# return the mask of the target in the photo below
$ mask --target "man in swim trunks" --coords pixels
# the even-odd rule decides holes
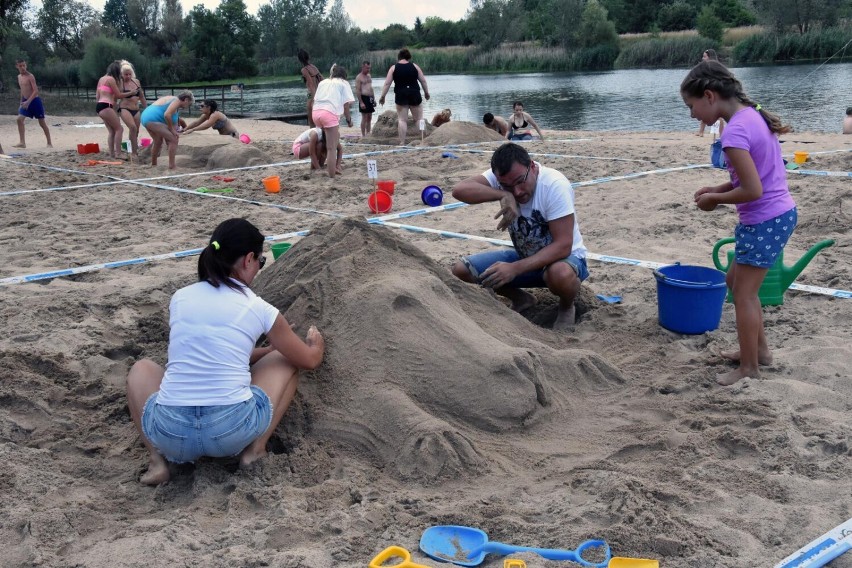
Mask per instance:
[[[368,61],[363,61],[361,72],[356,76],[355,85],[355,90],[359,98],[359,109],[362,115],[361,122],[361,130],[362,136],[370,135],[372,116],[375,110],[376,104],[370,71],[372,64]]]
[[[507,140],[509,136],[509,126],[507,121],[502,117],[493,115],[492,113],[486,113],[483,117],[483,123],[489,128],[497,132]]]
[[[19,59],[15,62],[19,73],[18,80],[21,93],[21,100],[17,122],[20,141],[14,148],[26,148],[24,122],[26,118],[36,118],[38,122],[45,134],[48,147],[52,148],[51,136],[45,120],[45,116],[43,104],[39,96],[39,92],[34,75],[28,71],[26,61]]]

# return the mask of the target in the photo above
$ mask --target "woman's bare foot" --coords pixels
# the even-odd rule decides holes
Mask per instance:
[[[565,331],[569,331],[573,329],[576,322],[575,307],[572,303],[572,306],[566,310],[559,308],[556,319],[552,327],[554,330]]]
[[[734,384],[740,380],[747,377],[754,378],[760,378],[759,372],[755,369],[750,371],[741,367],[737,369],[729,372],[728,373],[718,374],[716,379],[717,383],[723,386],[729,386]]]
[[[150,454],[148,470],[144,474],[140,476],[140,482],[147,485],[155,486],[168,482],[170,477],[167,461],[159,454]]]
[[[267,456],[268,452],[264,449],[258,451],[252,444],[243,450],[244,451],[240,454],[239,463],[240,468],[244,469],[250,466],[259,460]]]
[[[739,349],[734,351],[719,351],[718,355],[723,358],[738,363],[740,362],[740,353]],[[772,353],[768,350],[764,352],[758,352],[758,363],[761,365],[767,366],[772,364],[773,360]]]
[[[15,144],[11,147],[16,148],[26,148],[26,144],[24,143],[18,143],[20,144]]]

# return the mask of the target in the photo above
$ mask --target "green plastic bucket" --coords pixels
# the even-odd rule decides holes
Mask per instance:
[[[288,242],[283,242],[281,243],[276,243],[271,246],[271,251],[274,259],[276,260],[291,248],[292,244]]]

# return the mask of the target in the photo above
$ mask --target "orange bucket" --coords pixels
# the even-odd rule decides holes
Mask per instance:
[[[377,189],[385,192],[389,194],[389,195],[393,195],[395,190],[395,180],[381,180],[377,182]]]
[[[809,156],[808,152],[800,151],[794,151],[794,162],[799,165],[803,164],[807,161]]]
[[[278,193],[280,190],[280,176],[271,176],[263,179],[262,181],[265,188],[266,192],[271,193]]]

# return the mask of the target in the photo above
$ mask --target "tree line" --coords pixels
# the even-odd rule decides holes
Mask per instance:
[[[471,0],[466,16],[456,22],[434,17],[367,31],[355,26],[340,0],[274,0],[261,6],[256,15],[248,14],[244,0],[223,0],[214,11],[199,4],[185,12],[180,0],[107,0],[102,13],[80,0],[45,0],[37,10],[26,0],[0,0],[0,52],[7,83],[15,58],[27,59],[43,84],[88,85],[95,83],[108,62],[119,57],[130,60],[145,83],[179,83],[299,73],[295,52],[301,47],[312,54],[314,62],[346,61],[350,66],[370,52],[408,47],[415,49],[467,45],[466,60],[448,60],[449,71],[471,70],[470,62],[511,43],[546,49],[558,61],[546,64],[548,69],[606,69],[629,63],[636,66],[659,64],[660,54],[682,47],[675,43],[655,48],[652,41],[664,32],[697,29],[707,47],[717,46],[726,28],[761,23],[773,36],[815,33],[849,21],[852,16],[852,0]],[[639,49],[625,43],[624,34],[650,34],[650,42]],[[752,45],[747,52],[772,57],[771,49]],[[691,43],[683,62],[696,60]],[[846,32],[840,32],[833,42],[843,41]],[[627,47],[633,49],[633,58],[625,57]],[[677,56],[662,62],[678,64]]]

